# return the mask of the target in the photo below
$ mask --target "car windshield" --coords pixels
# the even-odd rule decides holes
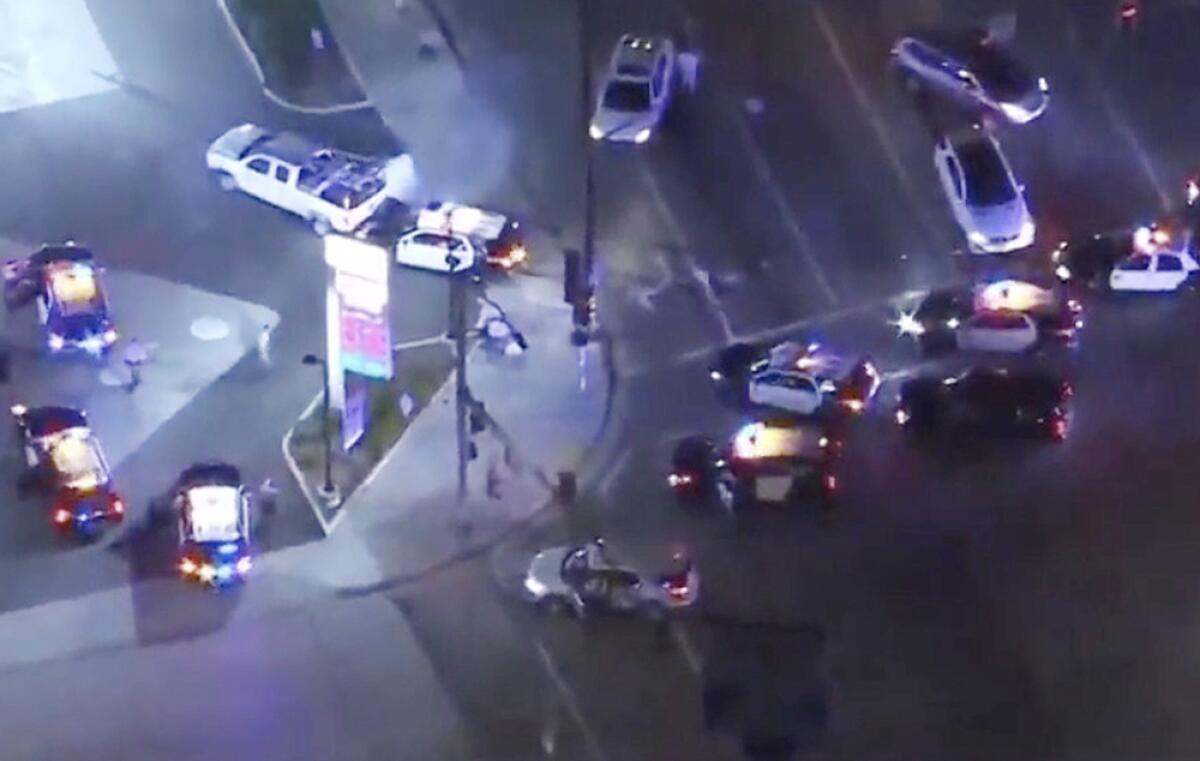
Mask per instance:
[[[59,474],[61,485],[65,488],[87,491],[97,488],[107,480],[107,471],[103,458],[95,441],[87,432],[81,429],[70,429],[58,435],[51,443],[49,449],[54,469]]]
[[[1019,101],[1036,90],[1036,81],[1027,70],[1007,53],[990,46],[984,54],[980,55],[974,63],[975,74],[989,94],[1004,102]]]
[[[1000,205],[1013,200],[1016,196],[1016,190],[1011,183],[1005,166],[998,152],[992,143],[986,140],[974,140],[958,145],[958,155],[963,167],[966,184],[967,204],[983,207]]]
[[[603,106],[607,109],[617,111],[634,113],[648,111],[650,104],[650,93],[648,83],[643,81],[617,80],[610,83],[606,89],[603,100]]]

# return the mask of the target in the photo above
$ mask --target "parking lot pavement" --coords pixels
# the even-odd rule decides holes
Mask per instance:
[[[0,698],[11,708],[0,721],[7,759],[35,761],[51,756],[64,759],[127,758],[136,755],[200,760],[218,755],[285,761],[374,757],[382,747],[413,758],[435,758],[456,761],[472,758],[461,716],[404,619],[385,599],[367,598],[296,608],[286,614],[246,619],[216,634],[150,647],[119,645],[70,654],[31,668],[9,666],[0,680]],[[88,705],[86,712],[61,707],[64,695],[71,695],[71,704]],[[68,619],[59,623],[66,628],[88,626],[86,620]]]

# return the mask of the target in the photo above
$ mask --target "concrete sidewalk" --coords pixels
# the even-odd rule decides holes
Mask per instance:
[[[489,287],[489,294],[526,338],[530,348],[520,356],[503,356],[478,345],[468,357],[468,381],[473,397],[482,404],[493,424],[473,437],[479,453],[468,469],[468,498],[460,511],[457,502],[454,378],[449,379],[411,425],[368,482],[345,501],[330,537],[320,543],[279,553],[265,560],[265,567],[293,576],[310,576],[313,584],[352,594],[410,580],[485,549],[551,503],[560,472],[577,470],[606,423],[611,385],[600,347],[593,345],[581,351],[570,344],[570,313],[561,302],[560,278],[546,271],[520,275]],[[506,472],[494,496],[487,493],[487,472],[494,462],[502,461],[507,447],[514,467]]]

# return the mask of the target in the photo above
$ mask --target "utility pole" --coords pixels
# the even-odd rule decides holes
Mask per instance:
[[[470,459],[470,443],[467,425],[467,408],[469,397],[466,373],[466,334],[465,293],[463,280],[467,273],[456,271],[461,261],[448,250],[446,260],[450,268],[449,318],[449,329],[455,350],[455,371],[456,379],[455,390],[456,434],[458,458],[456,510],[456,517],[470,527],[470,522],[465,520],[465,507],[467,496],[467,472]]]

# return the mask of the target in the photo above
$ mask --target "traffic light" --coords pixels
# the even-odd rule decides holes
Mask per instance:
[[[580,300],[582,280],[582,257],[579,251],[571,249],[564,251],[564,302],[574,305]]]

